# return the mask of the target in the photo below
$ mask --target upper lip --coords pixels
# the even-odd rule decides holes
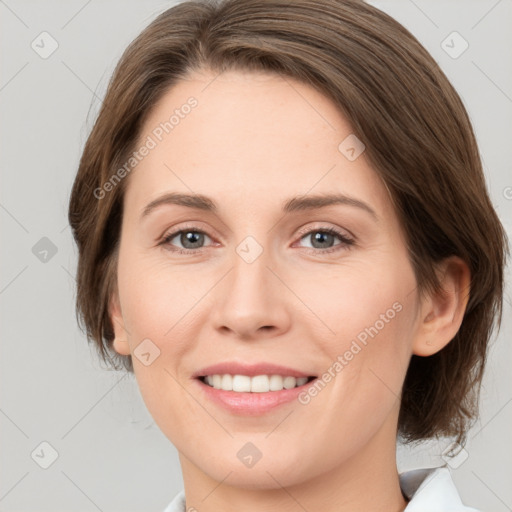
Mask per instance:
[[[204,377],[204,376],[220,374],[243,375],[247,376],[268,375],[292,376],[297,378],[304,377],[309,377],[313,376],[312,374],[303,372],[296,369],[275,364],[263,362],[252,364],[247,364],[235,362],[223,362],[205,367],[199,370],[192,375],[193,378]]]

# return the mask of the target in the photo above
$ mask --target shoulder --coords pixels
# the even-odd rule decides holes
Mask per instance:
[[[448,468],[444,466],[437,468],[422,468],[404,472],[399,475],[400,481],[400,486],[403,492],[410,500],[404,512],[479,512],[478,510],[464,505],[461,500],[452,478],[451,474]]]

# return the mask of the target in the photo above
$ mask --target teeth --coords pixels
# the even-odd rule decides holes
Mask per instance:
[[[305,377],[297,378],[289,376],[284,377],[279,375],[260,375],[252,377],[241,375],[232,375],[228,374],[220,375],[207,375],[204,380],[207,384],[216,389],[221,389],[226,391],[245,392],[259,392],[278,391],[304,385],[309,379]]]

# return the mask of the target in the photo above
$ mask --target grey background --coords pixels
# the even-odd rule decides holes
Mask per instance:
[[[40,1],[0,0],[1,74],[0,78],[1,156],[0,223],[2,228],[0,294],[2,321],[0,368],[0,511],[161,511],[183,486],[176,450],[158,429],[143,404],[134,378],[104,368],[76,325],[74,309],[76,254],[67,220],[67,202],[81,152],[112,71],[124,48],[156,15],[175,3],[160,1]],[[389,13],[415,34],[442,67],[462,97],[475,128],[494,205],[512,238],[512,100],[512,2],[508,0],[437,1],[417,0],[375,0],[370,2]],[[489,512],[512,511],[512,413],[511,358],[512,311],[510,264],[503,327],[491,350],[482,396],[482,416],[469,435],[465,453],[452,463],[452,474],[465,503]],[[449,440],[398,450],[399,470],[444,464],[442,454]],[[469,48],[456,59],[447,54],[440,44],[455,30],[469,43]],[[45,60],[30,46],[44,30],[58,43],[58,49]],[[59,455],[46,470],[39,465],[50,462],[51,449],[41,443],[48,442]],[[462,42],[448,40],[456,51]],[[40,261],[46,248],[46,261]]]

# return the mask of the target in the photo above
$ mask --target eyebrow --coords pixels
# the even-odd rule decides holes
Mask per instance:
[[[356,198],[342,194],[324,194],[320,195],[308,195],[292,197],[284,202],[281,209],[285,213],[318,209],[333,205],[345,205],[359,208],[370,214],[375,221],[378,221],[378,216],[374,210],[366,203]],[[177,205],[209,212],[218,213],[218,208],[215,202],[210,197],[200,194],[167,193],[150,202],[142,211],[141,220],[148,216],[154,210],[163,205]]]

